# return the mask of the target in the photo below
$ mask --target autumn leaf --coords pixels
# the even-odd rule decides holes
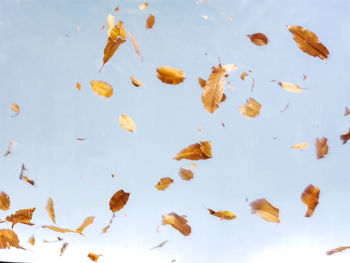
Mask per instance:
[[[138,43],[135,38],[132,34],[133,33],[128,32],[129,35],[131,39],[134,49],[138,56],[139,55],[141,57],[141,61],[143,61],[143,57],[139,47]]]
[[[202,79],[204,78],[199,77],[198,80],[198,82],[201,88],[204,88],[206,84],[206,80]]]
[[[183,76],[185,75],[183,71],[179,69],[174,68],[169,66],[162,66],[158,68],[157,67],[157,71],[158,75],[157,74],[158,79],[167,84],[176,85],[184,81],[185,77]]]
[[[180,216],[173,212],[168,214],[162,215],[162,225],[170,224],[168,225],[170,225],[181,233],[185,236],[186,236],[190,235],[191,231],[191,226],[187,224],[187,219],[185,219],[185,216]]]
[[[317,138],[316,141],[315,145],[316,147],[316,151],[317,159],[321,159],[324,158],[325,154],[326,156],[328,152],[327,138],[323,137],[321,138]]]
[[[111,97],[113,93],[113,89],[111,85],[106,82],[97,80],[94,80],[90,82],[92,88],[95,93],[99,95],[107,98]]]
[[[193,144],[185,148],[174,157],[175,160],[187,159],[190,160],[204,160],[210,158],[212,158],[211,149],[211,143],[208,141],[201,141],[203,142]]]
[[[307,205],[308,209],[307,213],[306,211],[305,217],[311,217],[313,214],[315,209],[318,204],[319,195],[320,193],[320,189],[310,184],[304,191],[302,194],[301,199],[303,203]]]
[[[214,210],[210,209],[208,209],[209,213],[212,215],[220,218],[220,220],[231,220],[236,218],[235,214],[231,213],[233,212],[227,211],[221,211],[215,212]]]
[[[318,38],[316,34],[311,31],[304,28],[300,26],[293,25],[291,26],[287,25],[288,30],[292,33],[294,41],[295,41],[300,49],[311,56],[318,57],[322,60],[327,59],[329,52],[327,48],[321,43],[320,43]]]
[[[245,79],[248,75],[248,73],[247,72],[243,72],[240,77],[242,79],[240,80],[245,80]]]
[[[13,247],[20,249],[25,249],[19,245],[19,240],[17,235],[13,230],[9,229],[0,229],[0,249],[4,249],[8,248]]]
[[[144,84],[136,79],[136,78],[132,76],[130,77],[133,85],[137,87],[144,87]]]
[[[124,192],[123,190],[119,190],[114,194],[110,200],[109,204],[110,206],[110,210],[114,213],[120,210],[125,206],[128,201],[130,193]]]
[[[236,70],[237,69],[237,65],[235,64],[225,64],[223,67],[224,70],[225,68],[225,73],[230,74],[231,72]],[[227,75],[224,76],[227,77]]]
[[[69,229],[57,227],[55,226],[51,226],[43,225],[42,228],[46,228],[56,232],[63,233],[75,233],[75,231]]]
[[[291,147],[293,149],[302,149],[300,150],[307,148],[309,146],[307,142],[302,142],[297,144],[296,144]]]
[[[9,209],[10,205],[10,200],[9,196],[4,192],[2,190],[0,193],[0,209],[5,211]]]
[[[139,6],[138,8],[141,10],[144,10],[148,5],[148,3],[144,3],[140,5]]]
[[[349,111],[348,107],[345,107],[345,111],[344,116],[346,116],[350,114],[350,109]]]
[[[331,255],[335,253],[338,253],[350,248],[350,246],[343,246],[345,247],[340,247],[330,250],[326,252],[327,255]]]
[[[81,234],[82,236],[82,232],[85,228],[93,223],[95,218],[94,216],[89,216],[91,217],[87,217],[81,225],[81,226],[78,227],[75,231],[75,233]]]
[[[197,164],[193,163],[189,163],[188,165],[193,168],[197,168]]]
[[[225,72],[225,70],[220,63],[218,67],[214,67],[213,66],[212,71],[204,88],[203,89],[202,96],[201,98],[204,105],[204,108],[210,113],[214,113],[219,107],[220,102],[221,102],[224,91],[225,85],[225,83],[223,79]]]
[[[16,114],[10,117],[12,117],[16,116],[20,113],[20,109],[18,105],[14,103],[13,104],[12,103],[10,107],[15,113]]]
[[[340,138],[343,142],[343,144],[346,144],[347,142],[350,138],[350,128],[349,130],[340,136]]]
[[[268,39],[265,34],[261,33],[256,33],[254,34],[249,34],[247,35],[250,39],[252,43],[258,46],[264,46],[268,44]]]
[[[56,224],[55,218],[55,214],[53,205],[53,201],[51,197],[50,197],[47,202],[46,209],[46,210],[48,213],[52,221]]]
[[[5,157],[9,155],[10,153],[11,155],[13,145],[15,144],[15,141],[11,140],[9,144],[8,148],[5,154],[4,155]]]
[[[36,208],[34,207],[35,208],[26,209],[22,209],[15,212],[15,214],[11,214],[11,215],[6,217],[6,221],[11,222],[12,222],[12,228],[18,223],[20,223],[30,225],[34,225],[32,222],[31,224],[32,216]]]
[[[162,242],[156,246],[151,248],[150,250],[151,250],[163,247],[168,241],[168,240]]]
[[[179,176],[184,180],[188,181],[194,178],[192,177],[194,176],[192,171],[191,170],[183,169],[185,168],[180,168],[179,172]]]
[[[89,251],[88,257],[93,261],[97,262],[98,258],[103,255],[101,254],[98,255],[90,252]]]
[[[113,213],[112,217],[109,221],[109,224],[103,228],[101,234],[104,233],[106,233],[110,227],[113,222],[113,220],[115,217],[115,213]]]
[[[295,93],[299,93],[302,92],[302,89],[298,86],[294,84],[286,82],[278,82],[279,86],[283,88],[285,90],[289,92]]]
[[[146,21],[146,29],[151,29],[153,26],[155,22],[155,18],[154,15],[150,14]]]
[[[60,250],[60,256],[62,256],[62,255],[66,249],[69,244],[70,243],[65,242],[62,246]]]
[[[76,83],[76,88],[79,90],[81,90],[81,86],[79,82]]]
[[[253,98],[249,98],[251,99],[247,100],[246,104],[242,104],[244,105],[240,106],[239,111],[242,115],[252,118],[256,118],[255,117],[260,114],[259,113],[261,109],[261,104],[254,99]]]
[[[28,240],[28,241],[33,247],[35,244],[35,238],[33,234]]]
[[[269,222],[280,223],[279,216],[279,209],[270,204],[266,199],[259,199],[250,203],[251,208],[251,212],[256,214],[258,215],[265,220]]]
[[[164,177],[160,179],[156,186],[155,186],[158,190],[163,191],[167,188],[169,187],[169,185],[173,183],[173,179],[172,179],[168,177]]]
[[[119,12],[120,9],[119,6],[116,6],[114,10],[115,12]]]
[[[126,114],[123,114],[119,116],[118,120],[121,126],[126,130],[131,132],[135,132],[136,130],[136,126],[133,120]]]
[[[115,16],[114,16],[110,14],[107,17],[107,33],[109,38],[110,36],[110,34],[115,24]]]

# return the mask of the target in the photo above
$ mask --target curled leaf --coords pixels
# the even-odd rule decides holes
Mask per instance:
[[[9,196],[4,192],[2,190],[0,193],[0,209],[5,211],[9,209],[10,205],[10,200]]]
[[[97,262],[98,258],[103,255],[99,254],[99,255],[89,252],[88,256],[92,261]]]
[[[146,21],[146,29],[151,29],[153,26],[155,22],[155,18],[154,15],[150,14]]]
[[[99,95],[107,98],[111,97],[113,93],[113,89],[111,85],[106,82],[97,80],[94,80],[90,82],[92,88],[95,93]]]
[[[302,89],[298,86],[294,84],[286,82],[278,82],[278,83],[280,86],[281,87],[285,90],[289,92],[295,93],[299,93],[302,92]]]
[[[301,198],[302,202],[307,205],[308,209],[308,210],[305,215],[305,217],[311,217],[313,214],[315,209],[318,204],[320,189],[310,184],[303,192]]]
[[[330,250],[326,252],[327,255],[331,255],[335,253],[338,253],[350,248],[350,246],[343,246],[345,247],[340,247]]]
[[[31,224],[32,216],[36,208],[34,207],[35,208],[26,209],[22,209],[15,212],[15,214],[11,214],[11,215],[6,217],[6,221],[11,222],[12,222],[12,228],[18,223],[20,223],[30,225],[34,225],[32,222]]]
[[[239,112],[243,115],[251,118],[255,118],[259,113],[261,109],[261,104],[256,101],[255,99],[251,98],[248,100],[247,101],[245,105],[244,103],[241,107],[240,105]]]
[[[0,249],[4,249],[8,248],[13,247],[20,249],[25,249],[19,245],[19,240],[17,235],[13,230],[9,229],[0,229]]]
[[[256,214],[258,215],[265,220],[269,222],[280,223],[279,216],[279,209],[270,204],[266,199],[259,199],[250,203],[251,208],[251,212]]]
[[[47,213],[48,213],[52,221],[56,224],[55,219],[55,214],[53,205],[53,201],[51,197],[50,197],[47,202],[46,209]]]
[[[81,234],[82,236],[82,232],[85,228],[93,223],[95,218],[94,216],[89,216],[91,217],[87,217],[81,225],[76,229],[75,233]]]
[[[268,44],[268,39],[265,34],[261,33],[256,33],[254,34],[249,34],[247,35],[250,39],[252,43],[258,46],[264,46]]]
[[[110,210],[114,213],[120,210],[125,206],[128,201],[130,193],[124,192],[123,190],[119,190],[114,194],[110,200],[109,204],[110,206]]]
[[[130,77],[133,85],[137,87],[144,87],[144,84],[136,79],[136,78],[132,76]]]
[[[176,85],[184,81],[185,77],[183,76],[185,75],[183,71],[179,69],[174,68],[169,66],[162,66],[156,69],[158,74],[157,77],[164,83],[174,85]]]
[[[69,243],[65,242],[62,246],[60,250],[60,256],[62,256],[67,247],[68,247]]]
[[[194,144],[191,145],[185,148],[174,157],[175,160],[187,159],[190,160],[204,160],[210,158],[212,158],[211,149],[211,143],[208,141],[202,141],[202,142]]]
[[[143,57],[139,46],[137,40],[136,42],[136,38],[129,32],[128,33],[132,41],[133,46],[135,51],[137,54],[138,55],[141,57],[141,62],[143,59]]]
[[[172,179],[168,177],[164,177],[160,179],[156,186],[155,186],[158,190],[163,191],[167,188],[169,187],[169,185],[173,183],[173,179]]]
[[[328,154],[328,149],[327,140],[328,142],[327,138],[323,137],[321,138],[317,138],[316,141],[315,145],[316,147],[316,151],[317,159],[321,159],[325,157],[324,156]]]
[[[343,144],[346,144],[347,142],[350,138],[350,128],[349,130],[340,136],[340,138],[343,142]]]
[[[212,215],[220,218],[220,220],[231,220],[236,218],[235,214],[231,213],[233,212],[227,211],[221,211],[215,212],[214,210],[210,209],[208,209],[209,213]]]
[[[119,116],[118,120],[121,126],[126,130],[131,132],[135,132],[136,130],[136,126],[133,120],[126,114],[123,114]]]
[[[185,219],[185,216],[180,216],[173,212],[168,214],[162,215],[162,225],[170,224],[168,225],[170,225],[181,233],[185,236],[188,236],[191,232],[191,226],[187,224],[187,219]]]
[[[179,172],[179,176],[184,180],[188,181],[193,179],[193,175],[194,176],[192,171],[191,170],[183,169],[185,168],[180,168]]]

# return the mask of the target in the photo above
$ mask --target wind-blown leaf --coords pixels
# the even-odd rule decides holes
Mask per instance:
[[[107,17],[107,33],[109,38],[110,36],[111,30],[112,30],[115,24],[115,16],[114,16],[110,14]]]
[[[170,225],[181,233],[185,236],[186,236],[190,235],[191,231],[191,226],[187,224],[187,220],[184,216],[180,216],[173,212],[172,213],[166,214],[162,216],[162,225],[170,224],[168,225]]]
[[[235,214],[231,213],[233,212],[227,211],[219,211],[215,212],[214,210],[210,209],[208,209],[209,213],[212,215],[220,218],[220,220],[231,220],[236,218]]]
[[[206,160],[204,159],[212,158],[211,149],[211,143],[208,141],[202,141],[199,143],[193,144],[185,148],[177,154],[174,158],[176,160],[186,159],[191,160]]]
[[[92,261],[97,262],[98,258],[103,255],[99,254],[99,255],[89,252],[88,256]]]
[[[184,180],[188,181],[193,179],[193,175],[194,176],[192,171],[187,169],[181,168],[180,168],[179,172],[179,176]]]
[[[350,138],[350,128],[349,130],[340,136],[340,138],[343,142],[343,144],[346,144],[347,142]]]
[[[341,252],[347,249],[350,249],[350,246],[343,246],[345,247],[340,247],[330,250],[325,253],[328,255],[332,255],[332,254]]]
[[[131,132],[135,132],[136,130],[136,126],[133,120],[126,114],[123,114],[119,116],[118,120],[121,126],[126,130]]]
[[[138,8],[141,10],[144,10],[148,5],[148,3],[142,3],[144,4],[140,4]]]
[[[56,224],[55,218],[55,214],[53,205],[53,201],[51,197],[50,197],[47,202],[46,209],[46,210],[48,213],[52,221]]]
[[[6,221],[11,222],[12,222],[12,228],[18,223],[20,223],[30,225],[34,225],[32,222],[31,224],[32,216],[36,208],[34,207],[35,208],[26,209],[22,209],[15,212],[15,214],[11,214],[11,215],[6,217]]]
[[[10,205],[10,200],[9,196],[4,192],[2,190],[0,193],[0,209],[5,211],[9,209]]]
[[[20,249],[25,249],[19,245],[19,240],[17,235],[13,230],[9,229],[0,229],[0,249],[4,249],[8,248],[13,247]]]
[[[307,142],[302,142],[297,144],[296,144],[291,147],[293,149],[302,149],[300,150],[307,148],[309,146]]]
[[[321,159],[325,157],[324,156],[328,154],[328,147],[327,143],[328,139],[324,137],[320,138],[317,138],[316,141],[315,145],[316,147],[316,151],[317,159]]]
[[[242,104],[244,105],[240,106],[239,111],[242,115],[252,118],[254,118],[258,115],[259,115],[261,107],[261,104],[254,99],[253,98],[249,98],[251,99],[247,100],[246,104]]]
[[[145,87],[143,86],[145,85],[134,77],[132,76],[130,77],[133,85],[137,87]]]
[[[252,43],[258,46],[264,46],[268,44],[268,39],[265,34],[261,33],[256,33],[254,34],[249,34],[247,35],[250,39]]]
[[[167,240],[162,242],[156,246],[151,248],[150,250],[154,250],[153,249],[164,247],[163,246],[169,241]]]
[[[302,89],[298,86],[294,84],[287,82],[278,82],[278,83],[280,86],[281,87],[285,90],[289,92],[295,93],[299,93],[302,92]]]
[[[93,223],[95,218],[94,216],[89,216],[91,217],[87,217],[81,225],[82,226],[80,226],[76,229],[75,233],[81,234],[82,236],[82,232],[85,228]]]
[[[11,117],[13,117],[19,114],[20,113],[20,109],[18,105],[16,103],[12,103],[14,104],[11,104],[10,109],[11,107],[11,111],[12,109],[16,114]]]
[[[139,46],[137,40],[136,42],[136,38],[131,34],[133,33],[128,32],[128,33],[130,37],[134,48],[136,53],[141,57],[141,62],[143,59],[143,57]]]
[[[123,190],[119,190],[114,194],[110,200],[109,206],[110,204],[110,210],[114,213],[120,210],[125,206],[128,201],[130,193],[124,192]]]
[[[146,21],[146,29],[151,29],[153,26],[155,22],[155,18],[154,15],[150,14]]]
[[[60,256],[62,256],[67,247],[68,247],[69,243],[65,242],[62,246],[60,250]]]
[[[156,186],[155,186],[158,190],[163,191],[167,188],[169,187],[169,185],[173,183],[173,179],[172,179],[168,177],[164,177],[160,179]]]
[[[250,203],[251,209],[252,209],[251,212],[256,214],[258,215],[265,220],[269,222],[280,223],[279,216],[279,209],[273,206],[265,199],[259,199]]]
[[[113,89],[111,85],[106,82],[102,81],[94,80],[90,82],[90,83],[94,92],[99,95],[107,98],[111,97],[113,93]]]
[[[28,241],[33,247],[35,244],[35,238],[33,234],[29,239]]]
[[[51,226],[43,225],[42,228],[46,228],[56,232],[63,233],[75,233],[75,231],[69,229],[57,227],[55,226]]]
[[[308,210],[305,215],[305,217],[311,217],[313,214],[315,209],[318,204],[320,189],[310,184],[304,191],[302,194],[301,199],[303,203],[307,205],[308,209]]]
[[[167,84],[176,85],[184,81],[185,77],[183,76],[185,75],[183,71],[179,69],[174,68],[169,66],[162,66],[158,68],[157,67],[157,71],[158,75],[157,74],[158,79]]]

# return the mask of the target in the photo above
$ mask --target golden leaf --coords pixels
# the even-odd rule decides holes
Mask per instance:
[[[144,10],[148,5],[148,3],[144,3],[140,5],[139,6],[138,8],[141,10]]]
[[[170,67],[171,66],[162,66],[156,69],[158,74],[157,76],[162,82],[167,84],[176,85],[184,81],[185,77],[184,78],[184,73],[182,70]]]
[[[124,192],[123,190],[119,190],[114,194],[110,200],[109,204],[110,206],[110,210],[114,213],[120,210],[125,206],[128,201],[130,193]]]
[[[192,171],[191,170],[183,169],[185,168],[180,168],[179,172],[179,176],[184,180],[190,181],[189,180],[193,179],[193,175],[194,176]]]
[[[327,48],[321,43],[320,43],[318,38],[316,34],[309,30],[305,29],[302,27],[294,25],[290,26],[288,24],[287,29],[292,33],[294,41],[295,41],[300,49],[311,56],[318,57],[322,60],[327,59],[329,52]]]
[[[245,79],[248,75],[248,73],[247,72],[243,72],[240,77],[242,79],[240,80],[245,80]]]
[[[265,34],[261,33],[256,33],[254,34],[249,34],[247,35],[250,39],[252,43],[258,46],[264,46],[268,44],[268,39]]]
[[[76,88],[79,90],[81,90],[81,86],[79,82],[76,83]]]
[[[193,168],[196,168],[197,166],[197,164],[193,163],[189,163],[188,165]]]
[[[350,109],[349,111],[348,107],[345,107],[345,111],[344,116],[346,116],[350,114]]]
[[[115,40],[113,40],[110,36],[107,41],[107,43],[104,50],[103,64],[100,70],[98,71],[100,72],[104,66],[114,54],[117,49],[118,51],[119,46],[127,40],[121,39],[123,38],[118,38]]]
[[[28,171],[27,170],[24,165],[25,164],[22,164],[20,176],[20,180],[23,180],[32,185],[33,185],[35,184],[33,180],[29,179],[28,177],[24,175],[24,171]]]
[[[69,244],[70,243],[65,242],[62,246],[60,250],[60,256],[62,256],[62,255],[66,249]]]
[[[20,223],[30,225],[34,225],[32,222],[31,224],[32,216],[36,208],[31,208],[29,209],[22,209],[15,212],[15,214],[11,214],[11,215],[6,217],[6,221],[11,222],[12,222],[12,228],[18,223]]]
[[[163,191],[167,188],[168,188],[169,185],[173,183],[173,179],[172,179],[168,177],[164,177],[160,179],[156,186],[155,186],[158,190]]]
[[[33,234],[29,239],[28,241],[33,247],[35,244],[35,238]]]
[[[155,22],[155,18],[154,15],[150,14],[146,21],[146,29],[151,29],[153,26]]]
[[[99,255],[89,252],[88,257],[93,261],[97,262],[98,258],[103,255],[99,254]]]
[[[10,107],[11,109],[12,110],[16,113],[14,116],[18,115],[20,113],[20,109],[18,105],[14,103],[13,104],[12,103]]]
[[[164,247],[163,246],[169,241],[167,240],[162,242],[156,246],[151,248],[150,250],[154,250],[153,249]]]
[[[320,189],[310,184],[304,191],[302,194],[301,199],[303,203],[307,205],[308,209],[307,213],[306,211],[305,217],[311,217],[313,214],[315,209],[318,204],[319,195],[320,193]]]
[[[335,253],[341,252],[345,250],[350,248],[350,246],[343,246],[345,247],[340,247],[330,250],[326,252],[327,255],[331,255]]]
[[[13,247],[20,249],[24,249],[23,247],[19,246],[19,240],[16,233],[10,229],[0,229],[0,249],[4,249],[8,248]]]
[[[315,145],[316,147],[316,151],[317,159],[321,159],[325,157],[324,156],[328,154],[328,149],[327,140],[328,142],[327,138],[323,137],[321,138],[317,138],[316,141]]]
[[[185,148],[174,157],[175,160],[187,159],[190,160],[204,160],[210,158],[212,158],[211,149],[211,145],[209,141],[204,141],[199,143],[193,144]]]
[[[261,104],[256,101],[255,99],[251,98],[248,100],[247,100],[246,104],[244,104],[239,108],[239,112],[243,115],[251,118],[255,118],[259,113],[261,108]]]
[[[349,130],[340,136],[340,138],[343,142],[343,144],[346,144],[347,142],[350,138],[350,128]]]
[[[251,209],[252,209],[251,212],[254,213],[258,215],[265,220],[269,222],[271,222],[280,223],[279,216],[279,209],[273,206],[265,199],[259,199],[250,203]]]
[[[135,52],[141,57],[141,62],[143,59],[143,57],[139,47],[138,43],[133,35],[129,32],[128,33],[131,39]]]
[[[162,215],[162,225],[170,224],[168,225],[170,225],[181,233],[185,236],[188,236],[191,232],[191,226],[187,224],[187,219],[185,219],[185,216],[180,216],[173,212],[168,214]]]
[[[302,92],[302,89],[298,86],[294,84],[287,82],[278,82],[278,83],[280,86],[281,87],[285,90],[289,92],[295,93],[299,93]]]
[[[82,236],[82,232],[85,228],[93,223],[95,218],[94,216],[89,216],[91,217],[87,217],[81,225],[82,226],[80,226],[76,229],[75,233],[81,234]]]
[[[53,201],[51,197],[50,197],[47,202],[46,209],[46,210],[48,213],[52,221],[56,224],[55,219],[55,214],[53,205]]]
[[[304,149],[308,147],[309,146],[307,142],[303,142],[296,144],[291,147],[293,149]]]
[[[121,126],[126,130],[131,132],[135,132],[136,130],[136,126],[134,122],[128,115],[124,114],[123,114],[119,116],[118,120]]]
[[[132,76],[130,77],[133,85],[137,87],[144,87],[144,84],[136,79],[136,78]]]
[[[204,78],[199,77],[198,80],[198,82],[201,88],[204,88],[206,84],[206,80],[202,79]]]
[[[111,85],[106,82],[102,81],[94,80],[90,82],[90,83],[94,92],[99,95],[103,96],[107,98],[111,97],[113,93],[113,89]]]
[[[213,69],[203,90],[201,99],[204,105],[204,107],[208,112],[213,113],[217,110],[222,99],[223,93],[224,93],[225,83],[223,79],[223,77],[225,73],[225,70],[220,63],[218,67],[213,67]]]
[[[51,226],[43,225],[42,228],[46,228],[56,232],[65,233],[75,233],[75,231],[68,229],[58,227],[54,226]]]
[[[4,192],[2,190],[0,193],[0,209],[5,211],[9,209],[10,205],[10,200],[9,196]]]
[[[227,211],[221,211],[215,212],[214,210],[210,209],[208,209],[209,213],[212,215],[220,218],[220,220],[231,220],[236,218],[235,214],[231,213],[233,212]]]

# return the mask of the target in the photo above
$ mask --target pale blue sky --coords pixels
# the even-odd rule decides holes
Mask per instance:
[[[4,154],[11,140],[18,142],[8,157],[0,157],[0,191],[5,191],[12,199],[9,213],[0,210],[0,218],[23,208],[37,207],[33,219],[35,226],[18,225],[14,226],[23,246],[33,251],[0,250],[0,260],[24,260],[35,262],[70,262],[89,262],[88,251],[103,255],[98,262],[169,262],[173,259],[180,263],[201,262],[260,262],[349,262],[350,251],[326,257],[325,251],[336,247],[350,245],[350,213],[348,209],[350,181],[349,144],[343,145],[338,137],[349,128],[349,117],[344,117],[344,107],[350,105],[350,81],[348,75],[350,20],[350,2],[343,0],[281,0],[248,0],[242,1],[212,0],[196,5],[194,0],[149,1],[149,7],[142,11],[137,8],[142,1],[120,0],[80,1],[2,0],[0,4],[0,67],[1,71],[0,122],[0,149]],[[197,77],[208,78],[212,66],[217,66],[219,57],[223,64],[234,63],[239,67],[228,79],[237,90],[226,89],[227,99],[213,115],[203,109]],[[101,28],[109,14],[114,14],[137,39],[144,57],[143,63],[135,53],[129,37],[99,74],[107,35]],[[178,175],[179,167],[188,168],[189,161],[176,161],[171,158],[183,148],[202,139],[212,141],[213,159],[199,161],[192,182],[182,181]],[[61,243],[43,244],[42,239],[55,239],[57,233],[39,227],[51,223],[44,207],[49,197],[54,199],[57,226],[75,229],[88,216],[96,216],[94,224],[86,228],[84,237],[71,234],[60,235],[70,244],[63,256],[59,257]],[[300,25],[315,32],[330,52],[329,60],[325,61],[309,56],[298,49],[285,25]],[[280,210],[280,224],[269,223],[251,213],[248,201],[264,197]],[[108,204],[110,198],[119,188],[131,193],[128,204],[120,211],[107,234],[99,234],[111,217]],[[188,217],[193,232],[186,238],[169,226],[162,226],[157,230],[162,214],[174,212]],[[177,87],[164,84],[156,78],[156,67],[167,65],[184,70],[187,79]],[[300,200],[301,193],[310,182],[321,189],[320,202],[312,218],[305,218],[306,207]],[[262,104],[261,115],[251,120],[239,114],[238,109],[250,96]],[[113,97],[106,99],[94,94],[89,84],[90,80],[104,80],[114,87]],[[316,160],[314,140],[324,136],[329,139],[329,153],[323,160]],[[216,210],[230,210],[238,216],[235,221],[222,221],[210,215],[203,206]],[[122,129],[116,119],[125,112],[136,122],[136,133],[130,133]],[[300,94],[287,93],[271,80],[292,82],[306,89]],[[257,32],[265,33],[271,42],[265,47],[254,46],[246,35]],[[154,188],[159,179],[167,175],[176,181],[163,193]],[[28,168],[27,175],[38,184],[34,187],[18,179],[22,163]],[[151,12],[157,21],[151,30],[145,29],[145,20]],[[17,103],[22,111],[17,117],[11,119],[10,103]],[[291,145],[307,141],[311,146],[303,151],[291,150]],[[136,88],[131,84],[130,74],[145,84],[146,88]],[[254,72],[243,82],[238,76],[249,68]],[[163,248],[152,251],[148,249],[165,240],[170,240]],[[38,244],[32,248],[26,241],[34,233]],[[81,92],[75,88],[76,82],[82,83]],[[255,89],[250,91],[253,76],[255,80]],[[119,14],[113,11],[117,5],[121,8]],[[77,137],[89,138],[79,143]],[[210,16],[209,20],[202,19],[202,15]],[[203,126],[203,132],[198,131],[199,124]],[[289,109],[281,113],[287,103]]]

